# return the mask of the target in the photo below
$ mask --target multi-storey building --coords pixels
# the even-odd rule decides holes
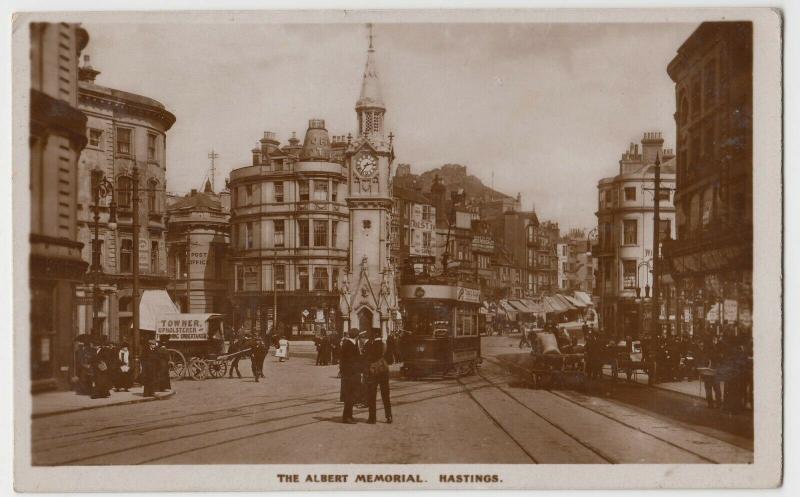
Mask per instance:
[[[349,228],[346,198],[348,173],[344,164],[331,157],[332,145],[323,119],[310,119],[302,147],[294,136],[283,149],[273,132],[265,132],[253,154],[252,165],[235,169],[230,173],[231,205],[231,238],[232,260],[235,277],[233,288],[233,325],[262,334],[272,326],[276,306],[279,332],[310,332],[320,325],[332,329],[337,321],[338,293],[335,287],[348,262]]]
[[[53,388],[67,388],[76,373],[73,354],[75,311],[75,287],[81,280],[88,266],[81,256],[83,244],[78,235],[79,173],[78,160],[86,142],[86,116],[78,109],[78,56],[88,42],[88,33],[77,24],[57,23],[30,23],[30,59],[31,63],[30,112],[30,249],[29,267],[30,303],[31,390],[36,391]]]
[[[431,270],[435,263],[436,246],[436,209],[428,198],[419,191],[394,185],[392,190],[393,197],[391,233],[391,243],[392,263],[397,267],[407,271],[413,270],[417,273]],[[403,271],[401,271],[398,283],[402,284]]]
[[[573,229],[568,232],[557,245],[556,249],[558,260],[558,286],[561,291],[572,291],[576,290],[591,294],[594,288],[594,274],[595,262],[592,256],[585,231],[581,229]]]
[[[503,252],[513,266],[518,272],[521,279],[522,295],[530,297],[537,295],[538,291],[535,275],[534,254],[534,248],[536,244],[536,231],[539,225],[539,219],[534,211],[524,212],[512,209],[507,209],[492,216],[490,211],[485,211],[487,215],[481,219],[491,227],[497,250]]]
[[[170,199],[167,208],[167,272],[169,279],[167,289],[172,299],[184,313],[220,313],[230,320],[230,304],[229,293],[232,273],[228,254],[230,242],[229,230],[230,194],[227,190],[215,193],[209,180],[202,191],[193,190],[185,196]]]
[[[166,133],[177,119],[159,102],[150,98],[96,84],[95,79],[99,72],[90,66],[89,59],[85,56],[85,65],[80,68],[79,107],[87,117],[87,145],[81,156],[78,180],[78,220],[79,239],[84,243],[83,260],[92,261],[91,241],[94,237],[94,209],[92,171],[100,171],[113,185],[117,211],[117,229],[109,229],[108,223],[110,196],[100,200],[100,260],[101,272],[98,320],[93,326],[92,291],[92,277],[87,277],[85,285],[76,289],[79,301],[77,323],[78,333],[101,332],[114,341],[133,340],[129,334],[132,328],[133,306],[137,300],[133,294],[133,268],[138,265],[140,290],[165,289],[167,285],[165,231],[166,199]],[[138,260],[134,260],[133,233],[133,208],[138,205]],[[133,182],[138,181],[139,198],[133,198]],[[138,177],[133,177],[134,170],[138,170]]]
[[[675,210],[672,204],[672,192],[675,182],[675,160],[671,150],[664,150],[661,133],[645,133],[641,141],[642,151],[632,143],[619,162],[619,175],[602,179],[598,182],[598,238],[592,252],[598,260],[597,284],[600,301],[600,326],[608,333],[618,336],[638,336],[641,330],[651,330],[651,308],[642,302],[652,284],[653,234],[655,197],[659,201],[661,225],[660,230],[662,241],[674,235]],[[661,184],[659,193],[654,191],[656,161],[660,162]]]
[[[676,289],[682,332],[695,333],[729,331],[733,333],[750,332],[752,324],[753,185],[752,137],[753,77],[753,28],[751,22],[707,22],[700,25],[680,47],[666,70],[675,83],[677,144],[677,190],[675,196],[677,215],[677,239],[666,245],[665,252]]]
[[[528,259],[529,277],[532,276],[535,282],[535,294],[552,293],[558,290],[558,256],[556,252],[556,246],[560,236],[559,224],[551,221],[540,222],[537,226],[528,226],[529,238],[533,237],[533,243],[529,242],[527,255]]]

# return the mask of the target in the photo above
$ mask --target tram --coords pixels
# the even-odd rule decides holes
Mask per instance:
[[[401,371],[408,378],[459,376],[473,374],[477,365],[481,362],[481,340],[478,327],[478,317],[480,305],[480,290],[473,285],[458,283],[456,284],[409,284],[400,286],[401,312],[403,317],[404,329],[400,341],[400,346],[403,363]]]

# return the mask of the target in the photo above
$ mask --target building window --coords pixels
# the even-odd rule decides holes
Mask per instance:
[[[611,204],[612,202],[612,191],[610,190],[606,190],[604,193],[604,199],[606,204]]]
[[[671,236],[671,220],[667,219],[659,219],[659,241],[668,240]]]
[[[323,247],[327,246],[327,242],[328,236],[327,237],[328,222],[325,220],[314,220],[314,247]]]
[[[274,220],[273,223],[274,227],[273,246],[276,247],[283,247],[285,238],[284,235],[284,220]]]
[[[422,220],[426,222],[430,222],[432,219],[432,206],[428,205],[423,205],[422,208]]]
[[[337,239],[338,221],[333,220],[332,222],[331,220],[331,247],[336,248],[337,246]]]
[[[339,182],[337,181],[332,181],[331,194],[331,201],[333,202],[337,202],[338,200],[338,194]]]
[[[338,289],[339,273],[339,268],[335,267],[332,270],[332,288],[330,288],[334,291]]]
[[[159,270],[159,241],[151,241],[150,256],[150,269],[151,273],[157,273]]]
[[[245,238],[246,239],[245,246],[246,249],[253,249],[253,222],[247,222],[245,226],[246,233]]]
[[[704,93],[703,97],[704,103],[704,110],[707,110],[715,104],[716,98],[716,60],[712,59],[705,67],[704,72],[704,78],[703,85]]]
[[[148,211],[150,214],[159,213],[157,198],[158,181],[155,179],[150,179],[148,182],[148,189],[147,193],[148,205]]]
[[[636,270],[637,264],[636,260],[623,260],[623,285],[624,289],[636,289]]]
[[[309,290],[309,272],[307,266],[297,266],[297,286],[298,290],[302,290],[307,291]]]
[[[302,181],[298,181],[299,197],[299,201],[309,201],[309,182],[305,180],[300,180]]]
[[[634,218],[629,220],[623,220],[623,245],[637,245],[638,241],[638,222]]]
[[[314,180],[314,201],[328,201],[328,182],[321,180]]]
[[[91,147],[100,148],[101,144],[102,136],[102,130],[97,129],[93,128],[89,128],[89,146]]]
[[[430,232],[426,231],[422,232],[422,245],[425,250],[427,254],[429,250],[430,250],[432,238],[432,233]]]
[[[120,272],[124,273],[128,273],[132,272],[133,256],[133,243],[132,239],[122,239],[121,243],[120,254]]]
[[[118,205],[122,209],[131,209],[132,189],[132,182],[130,177],[124,176],[120,176],[117,180],[117,187],[115,193]]]
[[[309,247],[309,220],[297,220],[299,242],[298,246],[303,247]]]
[[[274,194],[275,202],[280,203],[284,202],[284,186],[283,182],[276,182],[273,184],[274,188]]]
[[[245,284],[244,279],[244,268],[241,266],[237,266],[236,271],[236,291],[244,291]]]
[[[534,226],[530,225],[527,228],[527,241],[532,243],[534,241],[535,237],[535,233]]]
[[[712,220],[713,210],[713,201],[712,190],[709,186],[705,191],[703,195],[702,204],[702,227],[707,228],[710,224]]]
[[[626,201],[635,201],[636,199],[636,187],[625,187],[624,190],[624,197]]]
[[[116,128],[116,153],[122,155],[130,155],[132,150],[131,146],[132,142],[132,130],[128,128]]]
[[[246,205],[250,205],[252,202],[253,190],[253,186],[252,184],[248,184],[245,188],[246,195],[245,197]]]
[[[274,290],[286,290],[285,269],[285,265],[274,265]]]
[[[326,267],[315,267],[313,274],[313,286],[314,290],[319,291],[328,291],[328,272]]]
[[[691,91],[691,114],[693,118],[699,115],[701,107],[701,85],[699,79],[692,82]]]
[[[147,159],[153,161],[157,159],[156,153],[157,153],[156,147],[157,139],[157,135],[153,133],[147,133]]]

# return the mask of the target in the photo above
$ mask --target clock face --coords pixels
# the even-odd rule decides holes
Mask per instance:
[[[374,175],[377,170],[377,162],[376,158],[372,156],[367,155],[359,158],[356,162],[356,170],[358,174],[364,177],[370,177]]]

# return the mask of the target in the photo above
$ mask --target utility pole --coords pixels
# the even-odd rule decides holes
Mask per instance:
[[[219,154],[216,153],[213,148],[207,157],[211,159],[210,178],[211,182],[212,190],[216,191],[215,186],[215,158],[219,158]]]
[[[140,332],[139,328],[140,324],[139,275],[139,170],[135,155],[133,156],[132,179],[132,240],[133,260],[132,275],[133,331],[133,341],[131,349],[131,364],[136,364],[135,361],[139,358],[140,340]]]
[[[660,163],[659,154],[657,153],[654,165],[654,215],[652,257],[652,272],[653,276],[652,289],[652,334],[654,338],[660,335],[660,325],[659,321],[660,311],[660,303],[659,298],[660,286],[659,282],[660,260]]]

